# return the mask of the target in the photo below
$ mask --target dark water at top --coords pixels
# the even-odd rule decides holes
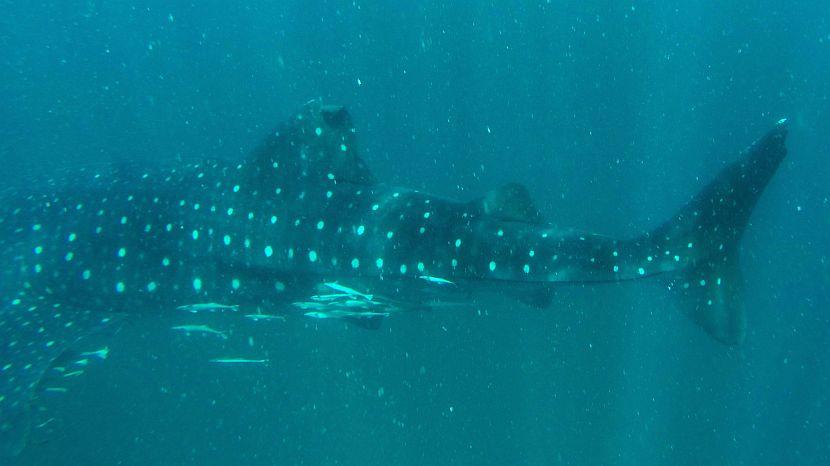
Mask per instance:
[[[195,157],[242,158],[268,130],[312,97],[348,106],[354,118],[363,156],[379,179],[457,198],[472,199],[499,184],[519,180],[528,186],[546,218],[557,225],[628,237],[659,224],[744,147],[783,116],[791,118],[790,155],[758,205],[741,247],[749,326],[746,344],[730,349],[710,339],[676,310],[659,283],[564,288],[549,311],[532,310],[500,295],[476,300],[477,312],[425,313],[395,318],[377,332],[294,320],[266,326],[236,326],[238,352],[255,349],[271,358],[271,367],[217,367],[204,362],[215,341],[170,335],[171,318],[136,318],[109,344],[113,352],[107,363],[92,369],[66,397],[54,400],[56,433],[30,447],[16,462],[28,464],[820,464],[830,463],[830,187],[830,5],[826,1],[547,1],[432,1],[134,2],[112,1],[3,2],[0,23],[0,160],[7,183],[19,172],[129,160],[171,160]]]

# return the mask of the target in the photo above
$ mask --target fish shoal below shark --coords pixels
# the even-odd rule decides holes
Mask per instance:
[[[664,224],[635,238],[617,238],[554,227],[543,219],[524,186],[512,182],[476,200],[461,202],[378,182],[360,157],[355,128],[347,109],[311,101],[275,129],[242,161],[207,160],[167,167],[124,165],[80,169],[24,186],[0,186],[0,349],[0,451],[9,456],[21,451],[31,428],[31,403],[51,368],[90,334],[113,326],[120,316],[136,310],[200,309],[239,310],[241,315],[254,315],[312,295],[321,282],[349,284],[362,291],[346,292],[347,302],[368,308],[365,312],[344,309],[326,314],[322,306],[338,306],[337,300],[317,302],[311,315],[340,318],[365,328],[377,328],[391,311],[440,308],[442,296],[460,296],[474,288],[499,289],[540,307],[550,302],[550,290],[563,283],[606,283],[657,277],[663,279],[685,313],[717,340],[732,345],[741,343],[745,330],[737,247],[756,202],[786,154],[787,121],[782,120],[750,146]]]

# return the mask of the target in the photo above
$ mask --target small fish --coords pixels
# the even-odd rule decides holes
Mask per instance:
[[[320,302],[319,301],[303,302],[296,302],[292,303],[294,306],[307,311],[316,311],[326,313],[336,312],[351,309],[368,309],[375,306],[383,306],[384,304],[379,302],[363,299],[345,299],[347,300]]]
[[[109,347],[105,347],[98,350],[87,352],[82,352],[81,355],[83,357],[97,357],[101,359],[107,359],[109,351]]]
[[[65,393],[68,391],[67,388],[61,387],[47,387],[43,390],[46,392]]]
[[[332,301],[344,298],[350,298],[356,295],[345,293],[339,293],[335,294],[315,295],[309,298],[314,301]]]
[[[206,325],[182,325],[180,326],[174,326],[170,329],[180,331],[187,333],[198,333],[211,334],[219,336],[223,339],[227,339],[228,337],[226,333],[212,328]]]
[[[209,361],[213,363],[224,364],[266,364],[270,361],[267,359],[256,359],[234,358],[216,358]]]
[[[329,288],[338,292],[347,294],[353,296],[357,296],[367,300],[372,301],[373,295],[361,293],[353,289],[343,285],[341,285],[336,282],[325,282],[324,285]]]
[[[359,311],[353,311],[334,310],[330,311],[314,311],[305,313],[304,316],[320,319],[339,319],[352,317],[353,318],[385,317],[389,317],[389,313],[383,312]]]
[[[74,362],[74,364],[81,366],[85,366],[88,365],[89,361],[89,359],[84,358]]]
[[[231,311],[235,312],[239,310],[239,305],[227,305],[216,303],[198,303],[196,304],[192,304],[179,306],[175,309],[179,310],[186,311],[194,313],[201,312],[210,312],[227,311]]]
[[[55,420],[54,416],[41,423],[35,425],[34,427],[37,428],[44,428]],[[62,388],[62,392],[64,392],[67,390],[64,388]],[[45,390],[49,391],[49,387]]]
[[[327,304],[322,303],[318,302],[295,302],[291,304],[303,310],[323,310],[327,308]]]
[[[65,378],[78,376],[84,373],[84,371],[82,370],[77,370],[69,372],[63,374],[63,378],[64,376]]]
[[[444,285],[455,285],[455,283],[449,280],[443,278],[430,276],[426,275],[420,275],[418,278],[422,279],[430,283],[443,286]]]
[[[347,308],[369,308],[369,307],[381,305],[382,304],[374,301],[356,300],[347,300],[341,303],[331,303],[341,305]]]
[[[359,311],[355,312],[348,312],[349,316],[354,317],[387,317],[391,314],[387,312],[364,311]]]
[[[280,315],[264,314],[248,314],[243,316],[254,321],[278,320],[284,321],[286,320],[285,316]]]

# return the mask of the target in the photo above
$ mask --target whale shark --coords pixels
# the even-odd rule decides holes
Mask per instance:
[[[663,280],[681,310],[715,339],[729,345],[739,345],[746,335],[738,245],[756,203],[786,154],[787,123],[783,119],[752,144],[663,224],[634,238],[618,238],[557,227],[545,220],[524,185],[511,183],[470,201],[458,201],[379,182],[361,157],[355,127],[346,108],[312,100],[276,128],[242,160],[206,160],[150,164],[127,163],[65,170],[42,180],[0,186],[0,416],[0,447],[7,456],[20,452],[32,427],[32,406],[41,392],[52,388],[53,377],[79,373],[68,367],[80,353],[80,361],[106,358],[106,349],[85,348],[84,341],[118,326],[126,314],[141,312],[212,312],[230,316],[290,317],[343,321],[372,330],[397,313],[441,308],[462,302],[477,289],[500,290],[531,305],[543,307],[555,300],[555,288],[567,283],[602,284],[653,278]]]

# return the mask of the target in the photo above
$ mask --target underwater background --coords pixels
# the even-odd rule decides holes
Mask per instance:
[[[54,425],[9,464],[133,465],[212,464],[623,464],[829,464],[830,452],[830,4],[826,1],[435,1],[0,1],[0,182],[13,183],[24,172],[48,173],[60,167],[210,157],[241,159],[276,125],[311,98],[348,106],[356,126],[362,156],[380,181],[470,200],[503,183],[517,180],[527,185],[546,219],[555,225],[629,237],[660,224],[745,147],[783,117],[790,118],[789,155],[755,210],[741,247],[749,327],[745,344],[733,349],[714,341],[679,312],[659,282],[561,288],[550,310],[532,309],[501,295],[479,296],[469,310],[398,315],[377,331],[291,319],[267,324],[230,323],[235,337],[226,342],[173,334],[169,329],[187,317],[133,308],[128,324],[107,341],[111,358],[87,371],[67,393],[45,401]],[[206,362],[223,344],[225,351],[269,356],[270,366],[218,367]]]

